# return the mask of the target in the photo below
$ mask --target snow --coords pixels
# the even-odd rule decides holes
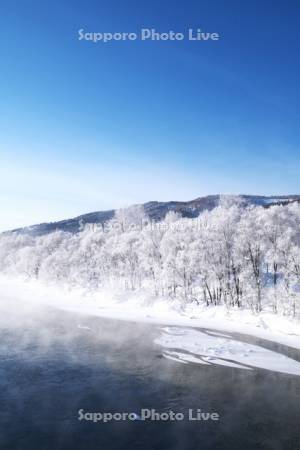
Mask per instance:
[[[75,312],[84,316],[89,315],[128,321],[135,321],[158,324],[170,327],[163,328],[161,336],[157,338],[156,343],[162,347],[164,356],[182,363],[192,363],[216,365],[223,365],[247,369],[256,368],[267,369],[279,372],[300,375],[300,363],[279,353],[268,350],[260,346],[241,342],[227,333],[239,333],[260,338],[288,346],[300,350],[300,326],[299,321],[265,312],[255,315],[248,310],[238,309],[227,310],[224,306],[208,308],[204,306],[192,305],[183,308],[181,303],[158,300],[154,301],[146,294],[129,295],[124,299],[124,292],[119,295],[106,291],[91,294],[81,290],[69,290],[43,284],[37,281],[29,281],[25,282],[21,279],[0,277],[0,302],[9,304],[10,299],[42,306],[50,306],[63,310]],[[189,328],[183,327],[204,328],[206,332]]]
[[[90,327],[79,324],[78,327],[80,329],[90,331],[91,330]]]
[[[83,225],[78,233],[63,232],[58,230],[41,236],[11,232],[0,236],[0,273],[12,276],[18,276],[47,283],[91,291],[105,304],[105,297],[110,299],[108,306],[112,305],[110,289],[122,300],[130,295],[138,306],[144,297],[145,305],[151,297],[161,305],[163,296],[168,309],[171,301],[180,313],[189,301],[211,306],[218,305],[212,314],[219,313],[222,320],[228,315],[227,308],[232,309],[234,320],[239,319],[235,310],[236,306],[271,313],[276,310],[279,315],[289,315],[300,319],[300,205],[296,203],[268,208],[242,206],[242,198],[221,197],[219,206],[210,211],[205,211],[195,219],[183,218],[173,211],[169,212],[164,219],[158,222],[151,221],[141,206],[116,211],[114,217],[102,227],[98,224]],[[192,313],[198,318],[209,318],[210,309],[199,308]],[[269,323],[266,315],[258,325],[268,331]],[[132,291],[139,293],[132,296]]]
[[[286,356],[257,345],[242,342],[232,338],[227,338],[215,336],[198,330],[190,329],[180,330],[180,334],[177,333],[177,328],[169,327],[163,329],[160,337],[155,340],[156,344],[168,349],[163,354],[167,358],[179,359],[180,362],[185,361],[202,364],[221,365],[250,370],[253,368],[267,369],[272,371],[296,375],[300,376],[300,362],[294,360]],[[169,351],[172,349],[176,349],[176,351]]]

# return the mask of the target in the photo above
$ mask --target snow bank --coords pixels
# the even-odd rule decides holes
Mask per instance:
[[[0,277],[0,302],[9,302],[9,299],[20,300],[20,302],[29,302],[40,306],[44,305],[85,315],[91,315],[129,321],[136,321],[166,325],[197,327],[209,330],[214,330],[214,334],[221,338],[230,337],[225,334],[235,332],[258,337],[267,340],[286,345],[293,348],[300,349],[300,325],[299,321],[264,312],[256,316],[246,310],[236,309],[226,310],[225,306],[220,306],[208,308],[204,306],[190,305],[183,309],[181,304],[164,300],[154,302],[145,293],[144,297],[140,294],[124,298],[124,294],[113,294],[109,292],[103,292],[95,294],[88,294],[81,290],[63,290],[35,281],[25,282],[21,279]]]
[[[163,329],[160,337],[155,340],[156,343],[164,348],[163,354],[166,358],[175,360],[184,363],[190,362],[198,364],[220,365],[249,370],[256,368],[264,369],[287,374],[300,375],[300,362],[294,360],[286,356],[259,346],[239,341],[230,337],[222,337],[213,333],[208,333],[197,330],[169,327]]]

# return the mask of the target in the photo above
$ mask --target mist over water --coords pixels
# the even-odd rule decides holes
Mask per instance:
[[[299,447],[300,435],[298,424],[300,409],[300,377],[261,370],[244,370],[228,367],[178,363],[163,357],[165,349],[153,341],[160,339],[164,330],[158,326],[89,317],[75,314],[13,301],[9,303],[0,301],[0,395],[1,407],[0,424],[1,428],[0,449],[41,450],[114,449],[176,449],[181,450],[197,448],[210,449],[295,449]],[[143,408],[155,409],[160,412],[173,411],[187,413],[189,409],[216,412],[220,415],[220,421],[192,422],[187,420],[170,422],[154,421],[91,422],[78,420],[78,411],[103,412],[134,412],[138,415]],[[299,361],[299,353],[268,342],[269,350],[284,352]],[[251,338],[251,344],[262,345],[261,341]],[[178,333],[178,329],[169,326],[169,332]]]

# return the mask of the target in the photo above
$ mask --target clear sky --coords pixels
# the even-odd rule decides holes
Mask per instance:
[[[1,60],[0,83],[0,230],[46,221],[65,218],[87,212],[118,207],[151,200],[187,200],[208,194],[221,193],[289,194],[299,193],[300,157],[300,61],[300,0],[205,0],[168,1],[164,0],[0,0],[0,50]],[[189,28],[220,33],[220,40],[208,42],[176,41],[131,41],[96,43],[77,40],[80,28],[94,32],[139,32],[141,28],[153,28],[161,32],[173,31],[186,33]]]

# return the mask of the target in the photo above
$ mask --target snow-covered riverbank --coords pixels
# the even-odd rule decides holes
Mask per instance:
[[[300,362],[280,352],[268,349],[264,346],[242,341],[234,336],[211,330],[201,330],[192,328],[180,327],[165,327],[161,330],[161,334],[154,342],[163,348],[163,356],[184,364],[190,363],[214,366],[224,366],[246,370],[263,369],[281,373],[300,376]],[[277,347],[273,345],[270,347]]]
[[[75,312],[80,314],[111,318],[122,320],[133,321],[190,327],[196,327],[227,332],[235,332],[257,337],[295,348],[300,350],[300,325],[299,321],[265,312],[255,315],[248,310],[236,309],[226,310],[225,306],[210,307],[194,305],[188,305],[184,310],[179,303],[153,300],[145,297],[132,295],[125,299],[123,295],[112,294],[108,291],[95,294],[91,294],[78,290],[65,290],[33,281],[25,282],[21,279],[0,277],[0,302],[7,302],[12,299],[39,305],[51,306],[63,310]]]

